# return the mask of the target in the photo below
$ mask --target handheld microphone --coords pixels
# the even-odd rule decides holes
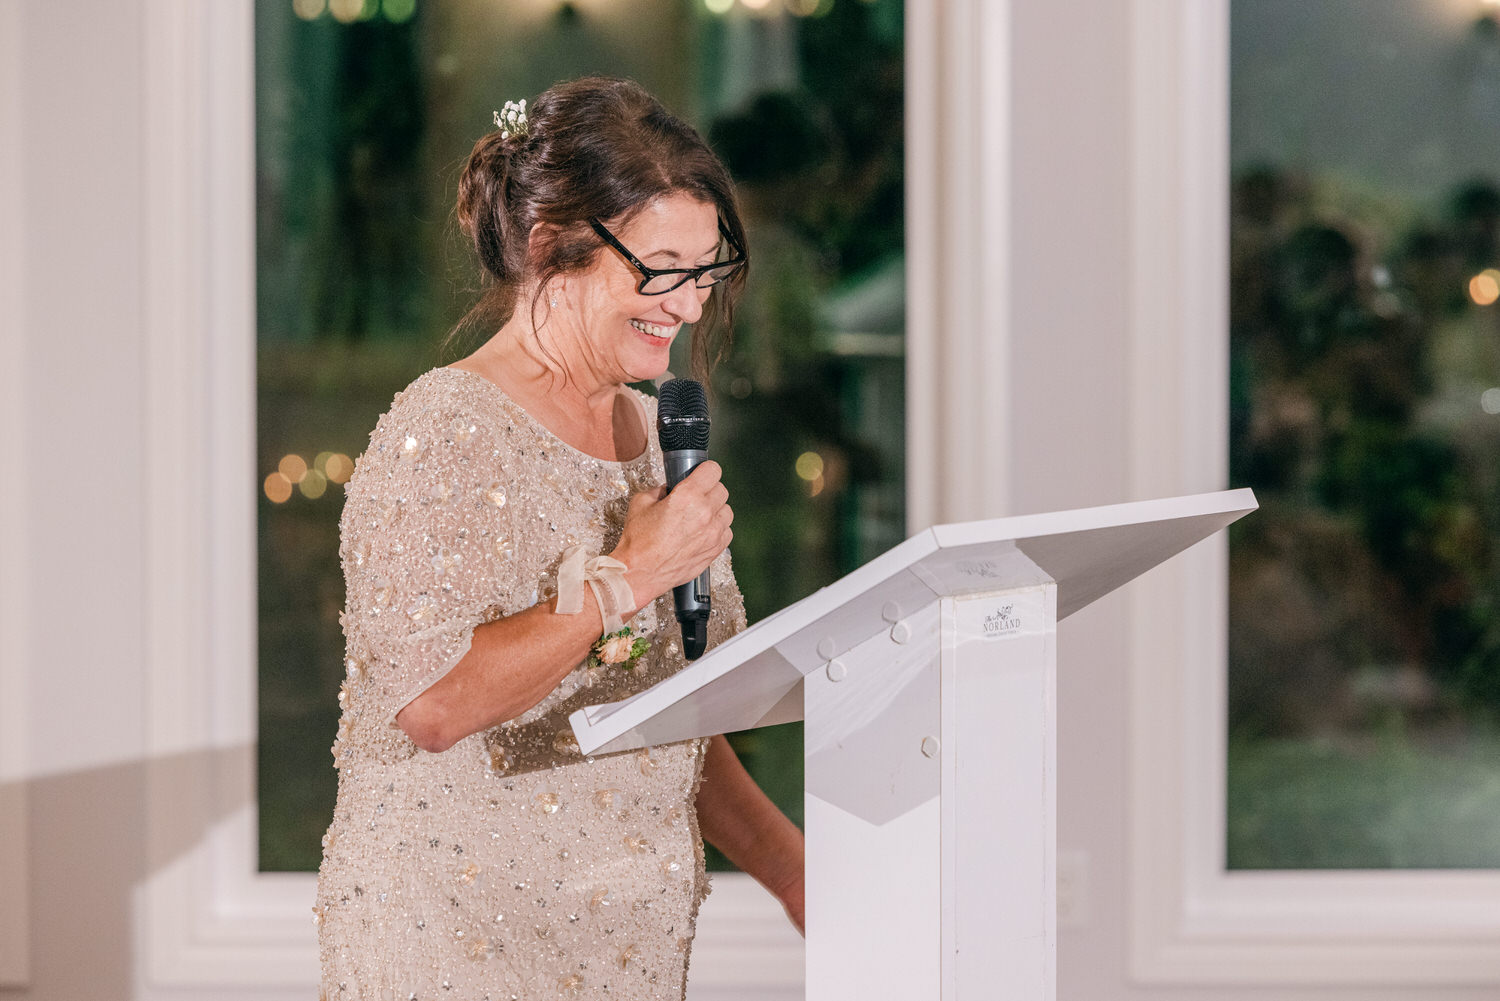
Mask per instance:
[[[675,378],[659,386],[657,430],[664,463],[668,492],[706,459],[710,424],[705,389],[693,379]],[[703,653],[707,644],[707,625],[710,613],[710,589],[709,570],[705,569],[699,577],[673,588],[676,616],[682,628],[684,656],[691,661]]]

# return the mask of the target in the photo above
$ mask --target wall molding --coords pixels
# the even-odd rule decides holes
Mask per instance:
[[[150,874],[142,893],[141,931],[147,986],[255,986],[310,990],[317,978],[309,877],[257,874],[254,747],[256,737],[254,496],[253,11],[249,3],[199,4],[189,0],[160,0],[145,7],[146,87],[145,255],[147,528],[147,840]],[[204,470],[202,493],[181,488],[188,468]]]
[[[953,0],[938,5],[906,5],[906,391],[907,535],[937,523],[998,517],[1009,513],[1012,415],[1010,294],[1011,108],[1010,60],[1011,10],[1010,0]],[[992,312],[985,304],[1005,304]]]
[[[1221,535],[1145,577],[1131,589],[1130,810],[1129,882],[1130,970],[1136,981],[1162,984],[1285,985],[1500,985],[1500,871],[1226,872],[1224,863],[1227,634],[1227,542]],[[1228,0],[1135,0],[1132,5],[1133,117],[1133,271],[1131,396],[1132,494],[1140,498],[1223,488],[1227,478]],[[1181,628],[1147,626],[1181,621]]]
[[[23,987],[30,979],[28,826],[28,638],[27,575],[29,568],[26,532],[27,476],[9,475],[0,480],[0,901],[0,987]],[[0,426],[20,453],[11,457],[13,472],[31,469],[26,401],[27,270],[25,254],[27,222],[24,160],[25,140],[23,85],[25,58],[23,4],[0,4],[0,217],[8,221],[0,230]]]

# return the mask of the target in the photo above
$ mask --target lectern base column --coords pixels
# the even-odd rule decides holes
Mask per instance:
[[[945,599],[901,621],[805,678],[808,965],[808,1001],[865,1001],[870,998],[1049,1001],[1055,997],[1055,585],[1047,585]]]

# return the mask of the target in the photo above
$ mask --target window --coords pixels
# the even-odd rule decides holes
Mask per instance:
[[[1194,550],[1132,588],[1131,621],[1148,622],[1167,614],[1176,625],[1168,629],[1131,628],[1130,975],[1143,982],[1179,985],[1385,985],[1494,984],[1500,932],[1492,905],[1500,880],[1495,870],[1233,869],[1228,868],[1227,742],[1229,599],[1227,588],[1205,587],[1203,581],[1229,581],[1229,548],[1217,542]],[[1139,496],[1217,489],[1228,482],[1229,400],[1230,2],[1143,4],[1133,10],[1132,98],[1135,157],[1133,170],[1132,481]],[[1376,38],[1365,6],[1317,5],[1360,27],[1358,38]],[[1466,32],[1473,9],[1455,3],[1438,12],[1438,21]]]
[[[1311,5],[1245,0],[1231,5],[1230,481],[1256,490],[1263,509],[1231,530],[1227,864],[1232,869],[1385,869],[1500,867],[1500,456],[1500,166],[1500,33],[1490,9],[1422,2]]]
[[[903,13],[899,0],[780,3],[759,13],[733,3],[511,4],[259,0],[256,5],[258,347],[259,781],[261,870],[314,870],[333,803],[335,776],[329,757],[343,672],[337,526],[342,482],[392,395],[425,369],[448,362],[473,348],[444,348],[444,335],[470,304],[478,278],[450,220],[458,166],[502,102],[537,93],[556,79],[596,72],[632,76],[705,131],[737,177],[749,227],[752,280],[737,323],[737,348],[715,374],[713,453],[723,462],[736,513],[735,565],[753,622],[872,558],[904,537]],[[793,817],[801,813],[800,726],[737,736],[747,766]],[[655,44],[633,44],[647,31]]]

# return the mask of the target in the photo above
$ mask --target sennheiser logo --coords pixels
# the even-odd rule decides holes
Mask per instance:
[[[985,639],[995,639],[1017,634],[1021,628],[1021,621],[1015,610],[1014,603],[1008,603],[984,615],[982,622],[982,632]]]

